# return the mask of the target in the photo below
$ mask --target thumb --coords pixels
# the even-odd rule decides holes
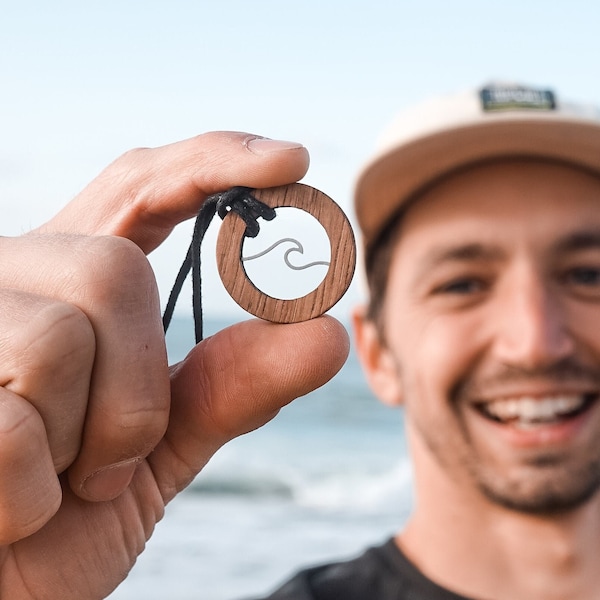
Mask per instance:
[[[348,335],[342,325],[331,317],[325,316],[308,321],[284,325],[255,320],[240,323],[224,330],[198,344],[183,362],[173,368],[171,381],[172,399],[170,422],[165,437],[149,458],[165,503],[187,485],[204,466],[217,449],[231,439],[260,427],[273,418],[281,408],[293,400],[323,385],[339,371],[347,357],[349,349]]]
[[[236,186],[263,188],[277,186],[295,182],[305,174],[309,163],[308,153],[301,144],[267,139],[255,135],[232,132],[211,132],[184,141],[153,149],[145,148],[130,151],[111,164],[56,216],[38,230],[42,233],[70,233],[86,235],[111,235],[129,238],[148,253],[159,245],[177,224],[196,215],[206,196]]]

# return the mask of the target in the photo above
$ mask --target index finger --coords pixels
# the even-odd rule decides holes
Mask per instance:
[[[295,182],[306,173],[309,163],[308,152],[301,144],[264,138],[250,134],[234,132],[211,132],[180,142],[153,149],[143,148],[126,153],[110,165],[68,205],[39,230],[43,232],[76,233],[86,235],[111,235],[129,238],[147,254],[159,245],[178,223],[195,216],[204,199],[209,195],[236,186],[259,188],[271,187]]]

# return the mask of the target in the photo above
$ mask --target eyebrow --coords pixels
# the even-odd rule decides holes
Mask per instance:
[[[600,249],[600,230],[582,230],[574,233],[558,241],[555,247],[555,251],[558,253],[582,251],[585,250]]]
[[[465,262],[496,261],[505,257],[505,253],[499,247],[491,245],[486,245],[479,243],[467,243],[459,245],[453,245],[434,249],[422,259],[421,269],[425,271],[444,263],[451,262]],[[600,235],[597,240],[600,244]]]
[[[432,270],[444,264],[453,263],[497,262],[506,256],[499,246],[487,245],[478,242],[474,242],[455,245],[455,244],[434,248],[420,260],[414,275],[414,281],[416,282],[420,280]]]
[[[432,269],[446,263],[456,263],[497,262],[506,257],[505,252],[498,246],[473,242],[461,244],[443,246],[433,249],[426,255],[421,260],[416,273],[417,279]],[[553,250],[557,254],[589,250],[600,250],[600,230],[593,229],[577,231],[566,236],[555,244]]]

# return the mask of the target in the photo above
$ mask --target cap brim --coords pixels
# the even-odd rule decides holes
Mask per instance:
[[[444,130],[389,148],[373,158],[360,172],[355,188],[355,204],[356,216],[362,231],[365,246],[370,246],[392,215],[421,189],[443,176],[466,165],[501,157],[537,157],[569,162],[596,171],[600,172],[600,124],[584,120],[557,118],[556,114],[541,113],[534,117],[512,116],[509,112],[495,118]]]

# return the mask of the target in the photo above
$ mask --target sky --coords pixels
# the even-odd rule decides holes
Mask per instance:
[[[133,147],[158,146],[212,130],[237,130],[303,143],[311,152],[311,168],[303,181],[329,194],[352,218],[352,189],[357,170],[372,151],[378,133],[398,111],[433,95],[475,87],[494,79],[554,88],[562,97],[600,104],[600,35],[600,4],[586,0],[506,0],[496,3],[466,0],[343,0],[304,0],[295,4],[284,0],[122,0],[82,1],[0,0],[0,235],[19,235],[46,221],[116,157]],[[190,241],[190,222],[178,228],[171,239],[149,257],[165,300]],[[239,310],[224,290],[209,259],[205,260],[204,303],[206,315],[238,314]],[[343,318],[363,294],[360,275],[333,313]],[[204,246],[209,256],[219,224],[214,224]],[[190,312],[190,288],[186,289],[178,310]]]

